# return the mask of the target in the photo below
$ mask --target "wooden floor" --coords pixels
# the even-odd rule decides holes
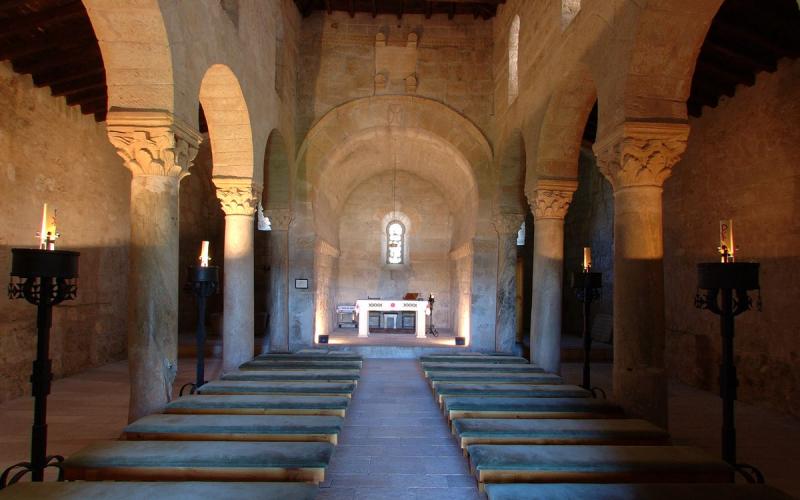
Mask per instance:
[[[361,382],[354,396],[340,443],[334,454],[328,479],[322,486],[321,498],[336,499],[373,498],[479,498],[467,473],[454,440],[450,436],[415,360],[365,359]],[[118,362],[55,382],[49,401],[49,452],[67,455],[96,440],[117,438],[127,422],[128,383],[126,362]],[[739,403],[736,411],[740,461],[752,463],[762,469],[769,484],[800,498],[800,478],[795,471],[800,459],[800,421],[754,405]],[[670,387],[670,431],[676,444],[698,446],[715,455],[719,453],[720,402],[717,394],[673,383]],[[0,468],[28,458],[33,399],[26,397],[0,404]],[[609,389],[610,365],[595,364],[593,384]],[[193,378],[194,359],[181,359],[177,387]],[[580,364],[564,364],[565,382],[574,384],[580,381]],[[215,378],[220,366],[220,359],[210,359],[207,365],[207,377]]]

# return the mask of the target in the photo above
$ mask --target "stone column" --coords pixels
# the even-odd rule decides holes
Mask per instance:
[[[331,327],[333,312],[333,307],[331,291],[333,278],[336,264],[336,260],[340,254],[339,250],[335,247],[322,239],[317,239],[315,247],[314,272],[315,288],[315,328],[314,343],[318,339],[319,335],[331,333]]]
[[[264,212],[271,222],[271,230],[269,234],[270,260],[270,302],[268,306],[269,315],[269,352],[288,352],[288,338],[289,330],[288,307],[289,281],[288,273],[289,269],[288,231],[292,220],[290,209],[272,209]]]
[[[108,137],[132,174],[131,189],[131,228],[128,311],[128,353],[130,380],[129,420],[133,421],[149,414],[161,412],[172,396],[172,385],[177,373],[179,266],[179,181],[185,176],[196,154],[201,137],[197,131],[178,120],[169,112],[126,112],[112,111],[107,118]]]
[[[645,418],[658,425],[667,426],[667,379],[664,363],[665,338],[662,212],[662,186],[685,149],[689,131],[688,125],[671,123],[626,123],[594,145],[599,170],[613,186],[615,205],[614,232],[614,358],[613,375],[614,395],[630,415]]]
[[[564,253],[564,219],[578,183],[572,180],[539,180],[530,199],[531,210],[534,216],[534,230],[531,329],[531,361],[549,372],[560,373],[562,314],[563,257]]]
[[[254,357],[254,216],[258,203],[261,187],[253,184],[252,179],[215,177],[213,181],[225,216],[225,234],[223,276],[224,282],[223,295],[223,372],[229,372],[237,369],[239,365]]]
[[[522,214],[497,214],[492,222],[498,234],[497,302],[495,338],[495,351],[509,353],[513,351],[516,339],[516,302],[517,286],[516,275],[517,253],[517,235],[524,219]]]

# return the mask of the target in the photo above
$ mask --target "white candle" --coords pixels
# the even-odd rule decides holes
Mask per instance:
[[[732,220],[720,220],[719,231],[720,243],[719,248],[722,255],[721,260],[723,263],[732,262],[734,261],[734,256],[735,250],[733,236]]]
[[[209,248],[209,241],[202,241],[200,261],[201,261],[201,267],[209,267],[209,258],[208,254]]]
[[[583,250],[583,268],[585,272],[588,272],[592,266],[591,249],[590,247],[584,247]]]
[[[45,202],[43,206],[42,216],[41,227],[39,235],[40,243],[40,249],[47,250],[47,205]]]

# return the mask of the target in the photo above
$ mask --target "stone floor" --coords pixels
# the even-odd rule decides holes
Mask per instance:
[[[364,364],[362,377],[347,418],[340,446],[336,449],[327,480],[323,485],[321,498],[335,499],[388,498],[480,498],[462,459],[415,361],[403,360],[367,359]],[[51,453],[70,454],[94,441],[117,438],[126,423],[128,390],[126,362],[118,362],[71,377],[55,381],[49,401],[49,449]],[[768,483],[800,499],[800,476],[796,472],[800,459],[800,421],[759,406],[740,402],[737,406],[737,424],[740,459],[758,466],[765,473]],[[676,443],[699,446],[715,456],[719,453],[720,402],[716,394],[673,383],[670,387],[670,430]],[[0,469],[28,458],[33,399],[25,397],[0,404]],[[610,387],[610,365],[598,363],[593,366],[593,383],[606,389]],[[194,359],[182,359],[176,389],[193,378]],[[574,383],[580,380],[580,363],[563,364],[563,374],[568,382]],[[219,369],[220,359],[210,359],[207,366],[208,378],[214,378]]]
[[[417,499],[446,500],[484,498],[478,491],[476,482],[469,473],[467,462],[451,435],[416,360],[366,359],[362,368],[361,379],[348,412],[339,446],[335,449],[326,481],[322,485],[320,499]]]

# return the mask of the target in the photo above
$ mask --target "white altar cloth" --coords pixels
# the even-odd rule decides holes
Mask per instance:
[[[430,315],[429,303],[425,300],[384,300],[367,299],[356,301],[355,311],[358,316],[358,337],[369,337],[369,311],[391,312],[412,311],[416,313],[416,338],[426,338],[425,332],[426,326],[426,315]]]

